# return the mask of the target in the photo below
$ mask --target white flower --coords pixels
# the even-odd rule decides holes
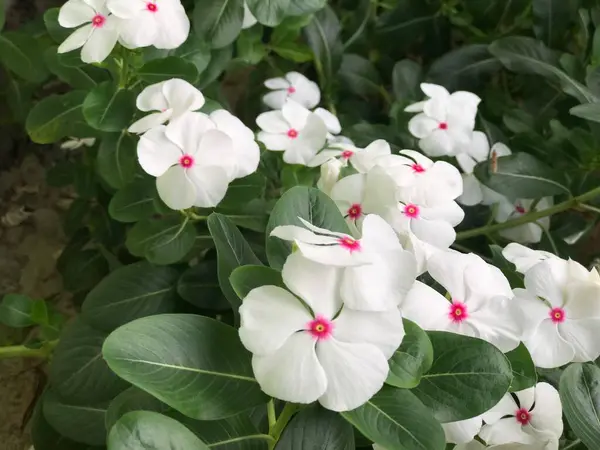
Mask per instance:
[[[455,446],[453,450],[483,450],[487,449],[492,450],[551,450],[546,448],[546,442],[537,442],[533,444],[511,443],[498,445],[486,446],[478,441],[474,440],[468,443]]]
[[[91,147],[95,145],[96,139],[94,138],[82,138],[70,137],[68,141],[63,142],[60,146],[61,149],[72,150],[78,149],[84,146]]]
[[[473,171],[477,163],[487,160],[490,155],[495,154],[496,157],[506,156],[511,154],[511,150],[505,145],[501,143],[497,143],[490,149],[488,138],[485,134],[479,131],[474,131],[469,145],[464,147],[464,150],[456,155],[457,162],[463,171],[463,180],[464,190],[463,194],[458,200],[461,204],[472,206],[481,203],[488,204],[495,201],[498,195],[482,184],[478,180],[473,173]]]
[[[399,155],[391,155],[379,158],[377,163],[395,182],[400,188],[400,196],[423,199],[427,204],[433,204],[452,201],[462,194],[462,179],[459,171],[449,163],[442,161],[435,162],[418,152],[410,150],[402,150]]]
[[[187,113],[166,126],[160,125],[143,134],[138,144],[138,158],[143,170],[157,178],[157,187],[160,197],[170,208],[178,210],[193,206],[206,207],[214,207],[222,200],[231,181],[255,171],[258,165],[259,151],[257,144],[252,140],[252,132],[226,111],[215,111],[210,116],[200,113]]]
[[[110,53],[117,42],[119,35],[120,22],[118,18],[110,14],[106,6],[106,0],[68,0],[60,9],[58,20],[61,26],[67,28],[80,27],[64,40],[58,49],[58,53],[65,53],[82,47],[81,57],[82,61],[89,64],[102,62]]]
[[[385,312],[358,312],[342,306],[340,295],[341,270],[332,266],[324,266],[306,259],[297,252],[288,257],[282,272],[283,281],[290,292],[277,286],[264,286],[251,290],[239,310],[241,318],[240,337],[245,347],[253,353],[252,363],[255,376],[263,391],[273,397],[295,403],[309,403],[318,400],[325,408],[336,411],[352,410],[364,404],[382,387],[389,370],[387,361],[401,343],[404,333],[401,314],[393,309]]]
[[[142,47],[153,46],[160,49],[173,49],[179,47],[187,39],[190,29],[190,22],[180,0],[106,0],[108,9],[116,16],[123,19],[120,36],[120,41],[125,47],[133,49]]]
[[[558,450],[558,439],[561,435],[563,430],[562,413],[562,407],[558,391],[548,383],[540,382],[534,387],[514,393],[517,398],[517,402],[508,392],[497,405],[481,416],[486,423],[480,433],[481,438],[489,444],[500,444],[515,443],[532,444],[549,441],[556,444],[545,448],[549,450]]]
[[[494,193],[494,203],[497,205],[495,209],[495,218],[496,222],[503,223],[522,216],[532,211],[541,211],[550,208],[553,204],[552,196],[543,198],[538,202],[528,199],[519,199],[513,202],[500,194]],[[543,234],[544,229],[548,230],[550,225],[550,216],[532,222],[499,231],[500,235],[509,240],[524,243],[536,243],[540,241]],[[534,203],[537,203],[533,209]]]
[[[517,243],[510,243],[503,249],[502,253],[505,259],[512,263],[516,266],[516,271],[525,274],[530,269],[540,262],[541,262],[550,258],[556,258],[556,255],[544,251],[534,250]]]
[[[258,135],[258,140],[262,142],[268,150],[277,151],[284,151],[283,160],[289,164],[296,164],[307,165],[325,144],[327,133],[326,125],[319,116],[292,100],[288,100],[280,111],[270,111],[259,115],[255,121],[262,130]]]
[[[420,87],[430,99],[411,105],[404,110],[408,112],[421,112],[409,121],[409,131],[416,137],[420,139],[419,146],[428,156],[435,156],[454,155],[461,151],[461,148],[469,144],[475,123],[475,118],[480,98],[471,93],[462,91],[451,94],[441,86],[424,83]]]
[[[263,96],[263,102],[272,109],[282,109],[288,99],[293,100],[305,108],[310,109],[314,108],[319,104],[321,95],[318,85],[301,74],[297,72],[289,72],[283,77],[267,79],[264,84],[268,88],[273,91]]]
[[[363,149],[357,147],[350,143],[338,142],[328,144],[327,148],[318,153],[308,164],[311,167],[319,166],[331,159],[337,159],[342,162],[345,167],[349,163],[360,173],[365,173],[375,166],[377,161],[381,158],[391,154],[390,144],[381,139],[373,142]]]
[[[137,121],[129,127],[128,131],[134,133],[143,133],[154,127],[161,125],[170,120],[174,120],[187,112],[199,110],[205,104],[205,98],[201,92],[185,80],[179,79],[172,79],[161,82],[146,87],[137,97],[136,105],[138,109],[145,112],[152,111],[159,111],[148,115]]]
[[[339,179],[341,171],[343,167],[343,163],[336,159],[331,159],[321,165],[320,170],[321,175],[317,183],[317,187],[321,190],[329,196],[333,187]]]
[[[465,444],[472,441],[482,428],[483,424],[481,416],[478,416],[473,418],[455,422],[445,423],[442,424],[444,431],[447,443],[461,444]]]
[[[555,257],[538,263],[528,270],[525,275],[525,289],[514,289],[516,299],[523,311],[524,332],[523,341],[529,351],[536,366],[544,368],[552,368],[561,366],[572,361],[583,362],[595,360],[600,354],[600,280],[595,269],[590,272],[573,260],[566,261]]]
[[[313,110],[314,113],[316,114],[322,119],[326,126],[328,131],[328,135],[327,138],[328,142],[335,140],[336,136],[342,131],[341,125],[336,115],[325,109],[320,107]]]
[[[479,338],[488,341],[504,352],[512,350],[518,346],[522,332],[520,325],[516,317],[519,311],[507,280],[499,269],[488,264],[475,254],[463,254],[452,251],[439,251],[429,258],[428,269],[431,276],[446,289],[450,296],[451,301],[424,283],[416,282],[400,307],[406,318],[413,321],[426,330],[440,330]]]
[[[257,23],[257,20],[250,10],[246,2],[244,2],[244,13],[243,20],[242,29],[247,29],[253,26]]]
[[[370,215],[364,219],[362,239],[355,239],[351,236],[319,228],[301,219],[302,223],[309,229],[295,226],[278,226],[270,234],[282,239],[294,241],[300,253],[306,258],[318,263],[329,266],[344,267],[341,285],[341,295],[345,305],[356,310],[375,311],[383,311],[397,306],[411,288],[416,278],[416,263],[412,254],[402,248],[392,228],[380,216]]]

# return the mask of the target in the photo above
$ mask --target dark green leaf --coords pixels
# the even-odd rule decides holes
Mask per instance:
[[[156,191],[154,178],[137,180],[118,191],[110,201],[108,210],[111,217],[116,220],[122,222],[136,222],[150,217],[156,213],[155,203]]]
[[[52,46],[47,49],[44,54],[45,61],[50,71],[63,81],[75,89],[79,89],[90,90],[97,86],[98,82],[104,81],[108,79],[108,72],[90,65],[84,66],[70,66],[62,64],[62,58],[59,57],[56,46]]]
[[[237,50],[237,57],[246,63],[252,65],[257,64],[266,56],[267,52],[266,47],[262,41],[263,33],[263,26],[254,26],[241,32],[236,42]]]
[[[351,411],[340,414],[359,430],[363,435],[384,448],[398,450],[445,450],[445,437],[442,427],[434,418],[430,412],[411,391],[385,386],[377,394],[361,407]]]
[[[411,389],[418,385],[422,376],[429,370],[433,362],[433,347],[426,333],[414,323],[404,318],[405,335],[401,344],[389,361],[390,369],[386,383],[396,387]]]
[[[72,32],[72,30],[64,28],[58,23],[58,19],[60,8],[49,8],[44,14],[44,22],[47,30],[51,38],[57,43],[62,43]],[[80,51],[75,51],[78,53]]]
[[[41,43],[32,36],[22,32],[9,31],[0,35],[0,61],[5,67],[24,79],[28,81],[39,83],[45,80],[49,74],[44,63],[43,50]]]
[[[196,3],[193,14],[193,23],[195,33],[210,44],[212,48],[220,48],[230,45],[238,36],[242,27],[244,12],[242,0],[204,0]]]
[[[186,450],[209,450],[207,446],[187,428],[179,422],[173,419],[155,412],[145,411],[134,411],[126,414],[120,418],[110,431],[108,438],[108,449],[113,450],[144,450],[153,449]]]
[[[491,172],[490,161],[481,162],[474,168],[474,173],[479,180],[491,189],[506,196],[511,200],[522,199],[535,199],[543,197],[569,193],[569,189],[564,184],[564,177],[563,173],[546,165],[528,153],[522,152],[497,158],[496,171]]]
[[[112,82],[108,81],[97,86],[88,93],[83,103],[83,114],[88,124],[98,130],[110,132],[115,132],[120,131],[128,127],[134,114],[135,108],[135,96],[133,91],[126,90],[119,87]]]
[[[184,272],[179,279],[177,286],[177,293],[185,300],[199,308],[204,309],[222,311],[231,309],[231,305],[223,295],[219,284],[217,260],[203,260],[196,265],[191,267]]]
[[[285,241],[269,235],[276,226],[287,225],[293,225],[304,227],[299,217],[318,227],[338,232],[349,233],[348,227],[336,204],[325,194],[319,189],[297,186],[286,192],[275,205],[269,219],[266,232],[267,238],[267,255],[271,268],[281,269],[287,257],[292,252],[292,242]]]
[[[137,171],[138,166],[136,150],[136,142],[132,135],[124,132],[120,133],[112,133],[103,136],[98,152],[96,162],[98,171],[101,177],[112,187],[116,189],[120,189],[132,182]]]
[[[505,276],[509,282],[512,288],[524,288],[523,275],[517,272],[516,271],[515,265],[511,263],[505,259],[502,253],[502,247],[495,245],[490,245],[490,250],[492,254],[492,261],[493,265],[500,269]]]
[[[199,74],[195,64],[180,57],[170,56],[163,59],[156,59],[148,62],[141,67],[138,71],[139,78],[144,81],[152,84],[168,80],[174,78],[178,78],[183,79],[193,84],[197,81]]]
[[[177,271],[169,267],[154,266],[145,261],[143,261],[116,269],[100,282],[87,296],[82,306],[82,317],[89,323],[96,328],[107,331],[111,331],[126,323],[141,317],[172,312],[174,311],[176,298],[175,285],[179,275]]]
[[[534,363],[529,352],[522,342],[517,348],[505,354],[512,366],[513,379],[511,383],[510,390],[512,392],[517,392],[534,386],[537,381],[537,376]]]
[[[35,406],[32,418],[30,422],[31,436],[32,443],[35,449],[40,450],[101,450],[105,447],[90,446],[86,444],[75,442],[68,439],[64,436],[58,433],[48,422],[45,418],[42,411],[43,401],[43,396]]]
[[[392,84],[394,94],[397,100],[405,101],[409,100],[416,101],[422,98],[422,94],[420,89],[420,85],[422,78],[422,69],[419,64],[411,60],[406,59],[395,63],[392,74]]]
[[[209,318],[191,315],[160,315],[138,319],[119,328],[107,338],[103,348],[103,356],[114,372],[184,414],[200,420],[214,420],[234,415],[245,409],[266,403],[267,398],[261,391],[253,375],[249,354],[242,345],[235,329]]]
[[[0,323],[13,328],[22,328],[31,326],[35,324],[31,317],[33,305],[33,300],[29,297],[25,295],[15,294],[7,294],[2,298],[2,302],[0,304]]]
[[[6,101],[12,112],[14,119],[19,122],[25,122],[28,114],[32,106],[32,98],[35,88],[34,84],[28,84],[20,82],[13,78],[14,79],[7,80],[7,86]]]
[[[227,67],[233,56],[233,46],[231,45],[218,49],[214,49],[211,53],[211,57],[210,62],[205,71],[201,75],[198,81],[198,87],[202,89],[209,85],[219,77]]]
[[[209,64],[211,59],[211,55],[209,43],[200,37],[191,32],[186,41],[179,47],[172,52],[173,55],[191,63],[195,66],[199,74],[202,74]]]
[[[600,122],[600,103],[587,103],[580,105],[576,106],[570,109],[570,113],[575,116],[591,121],[596,122]]]
[[[108,266],[106,261],[102,254],[96,250],[80,250],[72,252],[63,261],[63,266],[61,270],[64,285],[67,290],[74,292],[84,291],[90,289],[98,283],[108,271]]]
[[[132,386],[115,397],[109,404],[106,414],[106,429],[110,431],[113,425],[124,415],[129,412],[136,411],[154,411],[162,414],[173,410],[170,407],[156,398],[144,391],[134,386]]]
[[[277,444],[274,450],[355,450],[353,427],[338,414],[323,408],[318,405],[312,405],[302,410],[296,415],[285,429],[283,434]]]
[[[246,4],[259,23],[270,27],[274,27],[280,24],[285,17],[290,5],[290,0],[246,0]]]
[[[564,35],[571,22],[572,13],[575,8],[575,3],[562,0],[533,0],[532,4],[533,8],[533,12],[534,30],[537,37],[549,47],[562,47],[564,40]]]
[[[335,13],[330,7],[326,7],[315,14],[311,23],[304,28],[305,37],[315,56],[315,61],[320,67],[323,73],[324,79],[321,84],[326,83],[330,83],[340,66],[343,50],[343,46],[340,38],[341,26],[339,21]]]
[[[311,61],[313,58],[313,54],[311,49],[306,45],[302,43],[288,42],[282,42],[271,47],[273,51],[281,57],[290,61],[301,63]]]
[[[344,54],[338,76],[340,79],[351,92],[360,96],[375,96],[379,94],[381,80],[377,70],[370,61],[358,55],[352,54]]]
[[[235,180],[229,185],[226,196],[219,204],[219,208],[239,208],[255,199],[263,197],[266,184],[266,177],[258,171],[248,176]]]
[[[238,297],[241,299],[245,298],[252,289],[266,285],[273,285],[283,287],[285,288],[280,272],[269,267],[253,265],[246,265],[237,268],[233,271],[229,279],[232,286]]]
[[[483,340],[451,333],[431,331],[427,333],[433,346],[434,360],[431,368],[421,379],[420,384],[412,391],[433,413],[439,422],[454,422],[474,417],[487,411],[496,404],[508,391],[512,378],[512,372],[508,359],[500,350]],[[470,386],[466,391],[464,386]]]

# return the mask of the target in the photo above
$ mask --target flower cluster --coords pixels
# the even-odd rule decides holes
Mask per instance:
[[[253,133],[241,121],[226,110],[216,110],[209,114],[197,112],[204,104],[205,100],[201,92],[184,80],[173,79],[146,87],[137,98],[137,107],[143,111],[155,111],[133,124],[129,131],[142,133],[137,150],[140,165],[148,174],[157,177],[157,190],[162,200],[172,209],[185,209],[193,206],[204,207],[215,207],[224,197],[230,182],[255,172],[259,164],[260,152]]]
[[[129,49],[151,46],[162,49],[174,49],[181,45],[187,38],[190,28],[190,23],[180,0],[99,0],[69,0],[61,7],[58,20],[61,26],[67,28],[77,28],[59,47],[58,52],[63,53],[82,48],[81,57],[84,63],[100,63],[110,54],[117,42]]]

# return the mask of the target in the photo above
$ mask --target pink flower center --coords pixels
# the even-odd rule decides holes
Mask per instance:
[[[410,218],[411,218],[415,219],[419,217],[419,208],[417,205],[411,204],[406,204],[404,208],[404,214]]]
[[[553,323],[557,324],[565,321],[566,317],[565,311],[561,308],[557,307],[550,310],[549,315]]]
[[[527,409],[523,408],[520,408],[522,409],[517,410],[515,414],[515,417],[517,421],[518,422],[523,426],[528,425],[531,419],[531,415],[530,413]]]
[[[522,206],[521,205],[517,205],[515,208],[515,211],[520,214],[524,214],[526,213],[526,209]]]
[[[353,151],[349,150],[344,150],[341,155],[344,159],[348,159],[352,157],[354,153]]]
[[[314,320],[310,321],[307,325],[307,329],[313,337],[318,340],[327,339],[331,337],[333,330],[334,326],[333,322],[329,320],[322,316],[317,316]]]
[[[185,169],[192,167],[194,164],[194,160],[193,156],[187,154],[185,155],[184,155],[180,158],[179,163],[182,167],[187,168]]]
[[[425,172],[425,168],[423,168],[423,166],[419,164],[416,163],[411,166],[412,168],[414,173],[421,173]]]
[[[356,220],[361,217],[362,213],[362,208],[360,204],[353,204],[348,210],[347,214],[352,220]]]
[[[439,123],[439,129],[443,130],[447,130],[448,128],[448,124],[446,122],[443,122]]]
[[[339,245],[346,249],[350,251],[350,252],[359,251],[361,250],[361,246],[359,241],[354,239],[350,237],[343,237],[338,240]]]
[[[289,138],[294,139],[298,137],[298,131],[294,129],[290,129],[289,131],[288,129],[287,135]]]
[[[98,28],[102,27],[104,24],[106,20],[105,16],[104,16],[100,14],[96,14],[92,19],[92,26]]]
[[[459,323],[463,321],[468,318],[468,313],[466,304],[458,301],[453,301],[449,308],[448,316],[451,321],[455,323]]]
[[[292,86],[290,86],[287,90],[288,94],[290,94],[290,95],[295,93],[296,92],[296,88]]]
[[[156,4],[152,2],[148,2],[146,6],[147,6],[147,10],[154,13],[157,12],[158,9]]]

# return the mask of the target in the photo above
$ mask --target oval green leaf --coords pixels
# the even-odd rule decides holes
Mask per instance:
[[[274,27],[280,24],[285,17],[290,4],[290,0],[246,0],[246,4],[259,23],[270,27]]]
[[[330,7],[325,7],[316,13],[312,21],[304,29],[304,33],[308,44],[311,48],[314,54],[315,58],[319,63],[323,72],[324,78],[324,83],[331,83],[335,73],[338,71],[342,60],[343,46],[340,38],[341,28],[340,22],[335,13]]]
[[[43,48],[40,41],[33,36],[24,32],[13,31],[9,31],[0,35],[0,62],[8,69],[27,81],[39,83],[44,81],[48,76],[48,71],[44,63],[44,57]]]
[[[355,54],[347,54],[343,56],[341,66],[338,75],[341,81],[349,91],[357,95],[365,97],[379,95],[380,91],[381,79],[379,73],[373,64],[367,59]]]
[[[127,128],[132,120],[135,110],[135,95],[133,91],[123,89],[112,82],[108,81],[97,86],[88,93],[83,103],[83,114],[88,124],[95,129],[108,132],[116,132]]]
[[[154,179],[140,179],[126,186],[115,194],[109,203],[108,211],[111,217],[118,221],[127,223],[140,221],[148,218],[157,212],[155,206],[155,199],[157,195]]]
[[[171,56],[161,59],[156,59],[148,62],[139,69],[138,74],[140,79],[148,83],[152,84],[168,80],[174,78],[178,78],[183,79],[193,84],[198,80],[198,70],[193,62],[188,61],[176,56]]]
[[[423,76],[421,67],[417,62],[407,59],[395,63],[392,74],[392,85],[395,98],[405,102],[419,100],[422,96],[420,85]]]
[[[172,410],[169,406],[139,388],[132,386],[115,397],[109,404],[106,414],[106,430],[110,430],[118,420],[128,412],[137,411],[151,411],[163,414]]]
[[[242,28],[244,13],[243,0],[204,0],[196,3],[193,14],[193,24],[195,33],[201,38],[210,43],[212,48],[219,49],[233,43],[238,36]]]
[[[534,363],[529,352],[522,342],[517,348],[505,354],[511,365],[513,375],[513,379],[510,386],[510,392],[517,392],[534,386],[537,382],[537,375]]]
[[[433,362],[433,347],[426,333],[414,323],[406,319],[403,319],[404,327],[406,333],[400,346],[389,360],[390,370],[386,383],[399,388],[406,388],[411,389],[418,385],[422,376],[430,369]]]
[[[286,288],[283,283],[281,272],[265,266],[246,265],[235,269],[230,276],[229,280],[238,297],[241,299],[245,298],[252,289],[266,285],[272,285]]]
[[[136,142],[132,135],[124,132],[104,135],[101,142],[96,160],[96,166],[99,173],[105,182],[115,189],[119,189],[123,188],[134,180],[136,174],[139,166],[137,161],[136,146]]]
[[[221,311],[231,310],[231,305],[224,296],[221,290],[218,278],[218,264],[216,260],[204,260],[193,266],[187,269],[180,277],[177,284],[177,291],[180,297],[197,307],[203,309]]]
[[[31,298],[25,295],[17,294],[7,294],[2,298],[2,302],[0,304],[0,323],[13,328],[22,328],[31,326],[35,324],[31,316],[34,302]]]

